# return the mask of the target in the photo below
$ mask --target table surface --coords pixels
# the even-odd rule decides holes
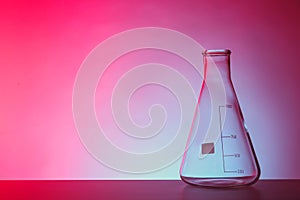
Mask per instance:
[[[300,180],[259,180],[255,185],[237,188],[225,189],[199,187],[188,185],[179,180],[81,180],[59,181],[55,180],[43,181],[0,181],[0,199],[100,199],[169,199],[173,200],[194,199],[211,199],[215,200],[222,199],[222,200],[233,199],[251,200],[256,199],[295,199],[300,200]]]

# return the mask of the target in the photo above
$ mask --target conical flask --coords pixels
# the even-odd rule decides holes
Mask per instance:
[[[230,75],[230,57],[231,51],[227,49],[221,49],[219,50],[207,50],[203,52],[204,64],[204,77],[191,129],[189,135],[185,151],[180,169],[180,175],[182,180],[190,184],[203,186],[222,187],[230,187],[253,184],[257,181],[260,175],[260,169],[244,120],[233,85]]]

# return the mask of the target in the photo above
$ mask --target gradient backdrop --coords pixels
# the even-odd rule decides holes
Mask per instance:
[[[232,78],[240,103],[262,170],[261,179],[280,178],[300,178],[300,128],[299,123],[300,103],[300,67],[299,63],[300,33],[300,4],[298,0],[277,1],[273,0],[240,1],[236,0],[196,1],[77,1],[52,1],[11,1],[1,2],[0,13],[0,179],[96,179],[119,178],[160,179],[178,179],[180,160],[166,168],[152,173],[136,175],[115,171],[101,164],[90,155],[80,142],[73,119],[72,106],[72,91],[77,72],[84,59],[94,47],[112,35],[132,28],[152,26],[168,28],[179,31],[191,37],[206,48],[228,48],[232,50]],[[139,116],[140,107],[153,103],[140,101],[139,105],[130,104],[136,120],[144,124],[143,115]],[[165,101],[172,101],[172,94],[169,98],[157,87]],[[144,94],[140,91],[136,93],[134,98],[138,99]],[[182,73],[192,74],[192,70],[186,71],[181,67]],[[133,55],[128,55],[134,61],[138,58]],[[176,107],[176,103],[167,105]],[[119,145],[127,146],[119,141]],[[151,91],[151,85],[146,90]]]

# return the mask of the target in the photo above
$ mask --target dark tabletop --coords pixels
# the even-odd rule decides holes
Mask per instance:
[[[284,199],[282,200],[295,199],[300,200],[300,180],[261,180],[252,186],[247,186],[238,188],[224,189],[209,188],[197,187],[188,185],[181,181],[173,180],[168,181],[168,180],[111,180],[69,181],[56,181],[0,181],[0,199],[85,199],[168,199],[173,200],[182,199],[210,199],[215,200],[219,199],[223,200],[232,199],[250,200],[257,199]]]

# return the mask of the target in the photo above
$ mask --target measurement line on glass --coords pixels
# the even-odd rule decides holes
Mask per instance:
[[[230,139],[237,139],[237,135],[233,134],[228,135],[224,135],[222,125],[223,124],[222,119],[222,114],[221,110],[222,108],[226,109],[232,109],[233,107],[233,105],[221,105],[223,106],[219,106],[219,119],[220,125],[221,141],[222,151],[223,169],[224,173],[244,173],[244,171],[243,169],[231,170],[226,169],[226,163],[225,165],[226,158],[239,158],[241,157],[240,153],[225,154],[224,151],[224,138],[225,140]]]

